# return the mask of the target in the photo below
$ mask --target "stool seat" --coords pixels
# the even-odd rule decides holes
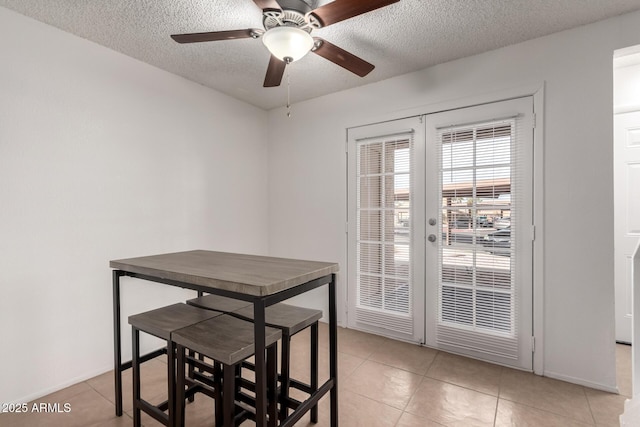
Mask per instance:
[[[132,359],[133,393],[133,427],[141,427],[141,411],[143,411],[167,427],[174,427],[176,406],[175,397],[175,345],[171,340],[171,336],[175,330],[179,330],[194,324],[221,316],[223,313],[191,306],[183,303],[179,303],[130,316],[128,320],[132,327]],[[141,397],[141,379],[140,364],[146,360],[140,356],[140,331],[144,332],[165,340],[167,344],[167,356],[168,400],[158,405],[153,405]]]
[[[255,404],[255,398],[242,393],[240,384],[235,381],[241,378],[242,361],[255,354],[255,328],[253,323],[223,313],[223,315],[171,332],[172,341],[177,347],[176,424],[180,426],[184,425],[185,415],[185,365],[198,367],[214,374],[211,383],[200,384],[201,387],[207,385],[212,388],[215,405],[215,426],[233,427],[238,426],[250,413],[245,409],[237,410],[236,398],[240,404],[249,402]],[[278,416],[276,397],[277,393],[277,343],[282,335],[281,330],[265,326],[265,334],[267,394],[267,414],[270,427],[276,427]],[[185,351],[196,352],[213,360],[213,366],[191,356],[185,356]],[[200,377],[195,377],[196,384],[200,381]],[[220,364],[222,373],[222,379],[220,375]]]
[[[171,338],[174,343],[207,356],[226,365],[234,365],[253,355],[255,351],[254,332],[254,324],[228,315],[222,315],[175,331],[171,334]],[[267,347],[275,343],[280,339],[282,334],[278,328],[265,327],[265,346]]]
[[[163,339],[169,341],[171,332],[191,325],[200,322],[222,315],[223,313],[217,311],[207,310],[181,303],[177,303],[169,306],[130,316],[128,320],[131,325],[138,329],[155,336]]]
[[[208,295],[192,299],[186,301],[187,304],[205,309],[213,310],[225,313],[232,312],[248,306],[252,306],[251,302],[239,300],[218,295]]]
[[[266,325],[282,329],[284,335],[291,336],[311,325],[317,322],[322,316],[322,311],[318,310],[299,307],[282,303],[279,303],[274,305],[267,307],[265,311],[265,321]],[[254,315],[253,306],[248,306],[234,311],[231,315],[239,317],[248,320],[253,321]]]

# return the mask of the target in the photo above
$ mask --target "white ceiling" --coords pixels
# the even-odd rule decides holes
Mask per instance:
[[[390,6],[314,31],[313,35],[321,37],[376,65],[376,69],[363,79],[314,54],[310,54],[287,67],[290,75],[292,102],[297,102],[399,75],[455,59],[483,52],[640,9],[640,0],[402,0]],[[270,54],[260,41],[252,39],[232,40],[180,45],[169,38],[170,34],[253,28],[262,28],[261,10],[250,0],[0,0],[0,5],[219,91],[265,109],[286,105],[286,74],[281,87],[264,89],[262,85]],[[329,0],[320,0],[318,5],[327,4]]]

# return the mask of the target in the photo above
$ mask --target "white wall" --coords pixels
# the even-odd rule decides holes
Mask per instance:
[[[266,112],[0,7],[0,252],[0,402],[26,401],[112,368],[111,259],[198,248],[255,253],[267,252],[267,169]],[[123,316],[125,328],[127,314],[177,301],[192,293],[130,279],[123,284]],[[125,356],[129,353],[129,335],[124,335]]]
[[[613,250],[612,105],[612,57],[615,49],[640,43],[640,13],[633,13],[546,37],[444,64],[406,75],[294,105],[291,119],[280,108],[269,112],[269,206],[270,254],[339,261],[343,271],[339,285],[343,287],[346,268],[346,165],[344,147],[347,127],[402,116],[403,111],[431,111],[436,103],[463,106],[469,97],[490,98],[513,88],[545,84],[544,127],[544,231],[543,273],[544,287],[544,374],[608,390],[615,389]],[[326,306],[326,299],[322,296],[301,301],[307,305]]]

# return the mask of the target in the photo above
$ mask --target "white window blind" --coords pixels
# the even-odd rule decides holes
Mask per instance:
[[[517,257],[515,251],[518,234],[519,185],[517,118],[439,129],[437,134],[440,177],[441,216],[439,222],[442,232],[439,247],[439,266],[437,343],[502,357],[514,359],[518,357],[518,334],[516,318],[518,287],[516,281]]]
[[[356,193],[357,203],[356,282],[357,290],[356,321],[408,335],[413,335],[411,246],[413,143],[413,133],[406,133],[387,137],[357,141]]]

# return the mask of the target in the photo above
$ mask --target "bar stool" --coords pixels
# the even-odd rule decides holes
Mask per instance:
[[[161,423],[169,427],[174,427],[175,397],[175,346],[171,339],[171,335],[174,331],[223,315],[219,312],[202,309],[182,303],[179,303],[131,316],[127,319],[132,328],[132,355],[134,427],[139,427],[141,423],[141,411],[143,411]],[[168,368],[168,400],[158,405],[153,405],[141,397],[141,385],[140,364],[150,360],[140,356],[140,331],[165,340],[167,344]]]
[[[212,310],[224,313],[229,313],[248,306],[252,306],[251,302],[231,298],[217,295],[209,295],[192,299],[186,301],[187,304],[195,306],[204,309]],[[193,377],[194,373],[194,366],[192,363],[189,367],[188,377]],[[200,355],[198,360],[203,361],[202,355]],[[193,396],[189,398],[189,402],[193,401]],[[192,352],[188,355],[194,356],[194,352]]]
[[[282,333],[281,372],[281,386],[280,397],[281,401],[280,414],[280,419],[284,420],[287,416],[289,408],[296,409],[298,402],[291,401],[289,394],[291,386],[310,394],[318,390],[318,321],[322,316],[322,311],[289,305],[290,304],[278,303],[266,308],[265,313],[265,325],[280,329]],[[311,357],[310,370],[310,385],[290,378],[291,344],[291,337],[310,326],[310,334]],[[248,306],[230,313],[233,316],[252,321],[254,317],[253,306]],[[311,421],[315,424],[318,420],[317,405],[311,409]]]
[[[322,316],[322,311],[294,306],[283,303],[279,303],[265,308],[265,322],[267,326],[277,328],[282,331],[281,373],[281,389],[280,396],[281,400],[280,419],[286,418],[289,408],[295,409],[296,403],[291,401],[289,397],[289,391],[291,386],[310,394],[316,391],[318,386],[318,321]],[[311,351],[310,384],[305,384],[290,378],[291,342],[292,336],[310,326],[311,337],[310,341]],[[252,303],[214,295],[208,295],[186,301],[188,304],[203,308],[229,313],[233,316],[252,321],[254,317],[253,307]],[[317,422],[317,405],[311,411],[311,422]]]
[[[217,399],[215,421],[217,427],[227,427],[236,426],[251,414],[244,408],[236,404],[236,397],[239,393],[239,386],[236,382],[236,375],[244,360],[254,355],[255,350],[254,325],[250,322],[228,315],[222,315],[173,332],[171,337],[177,348],[176,416],[176,423],[180,426],[184,425],[185,413],[185,365],[194,365],[201,369],[215,371],[216,362],[222,364],[222,376],[217,375],[213,388],[218,390],[218,397],[221,390],[221,403]],[[277,342],[281,337],[281,330],[265,326],[265,345],[267,349],[267,393],[268,405],[267,410],[269,426],[276,427],[278,418],[276,397],[277,377]],[[213,367],[190,355],[192,351],[214,360]],[[201,384],[206,389],[211,384]]]

